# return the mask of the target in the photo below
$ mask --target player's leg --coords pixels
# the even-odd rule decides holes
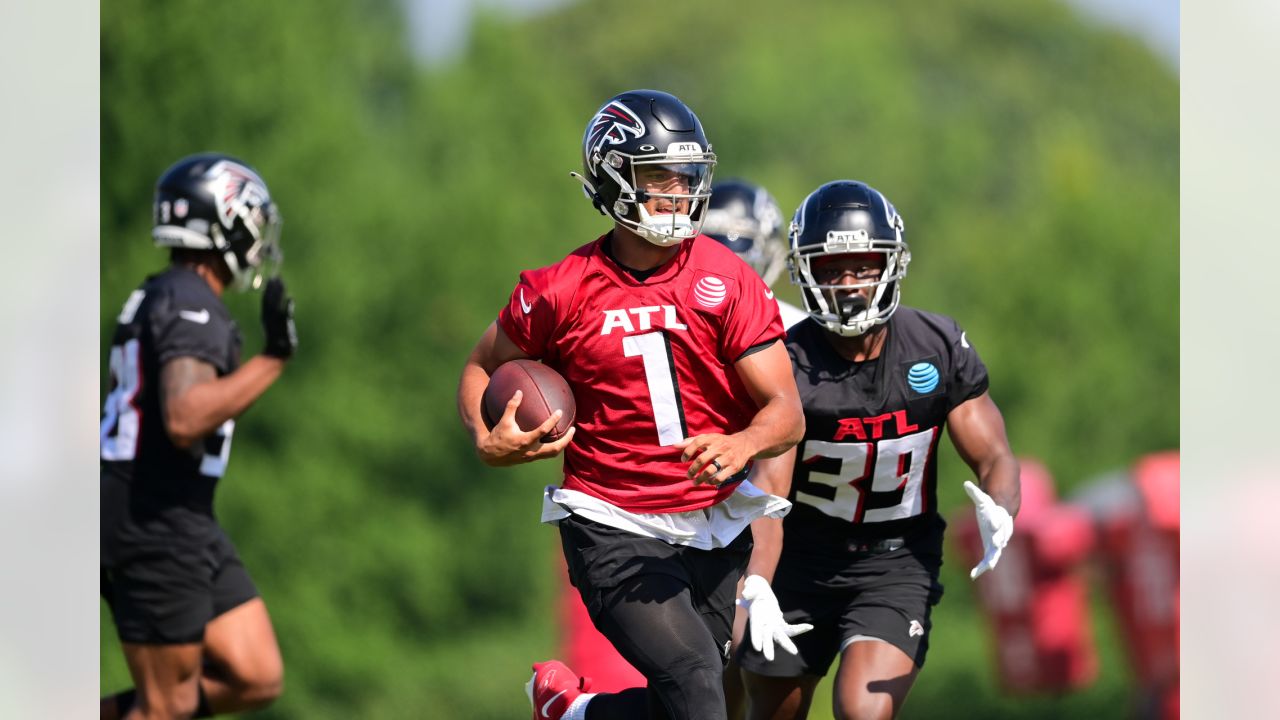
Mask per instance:
[[[931,624],[931,611],[944,593],[938,578],[941,557],[935,553],[937,539],[926,538],[913,547],[868,556],[858,562],[851,572],[858,576],[856,595],[840,619],[841,657],[833,691],[833,710],[837,720],[877,720],[895,717],[901,709],[926,657]]]
[[[834,661],[840,649],[840,620],[849,603],[849,594],[844,591],[798,592],[775,580],[774,589],[787,624],[810,623],[814,629],[793,638],[798,653],[792,654],[775,645],[773,660],[768,660],[745,639],[734,658],[741,668],[749,702],[748,720],[801,720],[806,717],[812,704],[815,689]]]
[[[750,534],[720,551],[696,551],[630,533],[572,515],[559,523],[569,574],[597,628],[648,681],[648,693],[626,692],[610,695],[600,694],[587,701],[586,712],[590,720],[615,717],[693,718],[715,720],[724,717],[723,677],[724,653],[730,639],[734,588],[750,551]]]
[[[214,713],[225,713],[264,707],[276,699],[283,690],[283,663],[275,634],[266,606],[225,533],[221,533],[212,549],[218,567],[213,580],[213,610],[215,617],[206,625],[204,637],[204,666],[201,687]]]
[[[748,614],[743,607],[735,607],[730,654],[730,659],[724,671],[724,682],[727,716],[729,720],[744,720],[746,709],[746,690],[743,678],[743,672],[734,658],[745,636]],[[735,597],[740,597],[744,579],[738,579]]]
[[[119,720],[134,704],[136,700],[136,691],[132,688],[125,691],[112,695],[100,698],[100,720]],[[116,613],[114,602],[115,590],[111,570],[103,564],[100,568],[100,594],[114,617]],[[109,541],[104,536],[104,540],[99,545],[105,547]]]
[[[161,645],[137,644],[125,642],[122,647],[135,688],[132,707],[120,716],[126,720],[144,720],[193,717],[199,706],[198,684],[201,656],[200,643]]]
[[[726,715],[729,720],[741,720],[745,718],[747,704],[746,699],[746,690],[743,678],[743,672],[734,659],[730,659],[725,668],[724,675],[724,690],[726,702]]]
[[[589,695],[590,684],[556,661],[534,664],[535,673],[527,688],[536,720],[721,720],[724,716],[721,669],[724,661],[715,638],[701,614],[695,610],[687,583],[669,575],[659,573],[630,577],[618,585],[604,589],[592,589],[588,605],[602,607],[593,618],[598,630],[612,643],[622,657],[645,676],[648,687]]]
[[[205,645],[206,659],[201,684],[213,713],[218,714],[261,708],[273,702],[283,690],[283,663],[274,632],[265,604],[260,598],[254,598],[215,618],[206,628]]]
[[[631,578],[604,594],[602,610],[595,619],[598,628],[628,661],[648,679],[647,712],[639,717],[709,720],[724,720],[723,673],[724,659],[717,641],[694,606],[689,587],[684,582],[666,574],[646,574]],[[587,709],[586,720],[599,720],[618,717],[635,717],[637,694],[598,695]],[[652,707],[655,698],[661,707]]]
[[[101,717],[108,718],[191,717],[201,709],[202,701],[198,683],[202,653],[201,646],[205,624],[212,615],[209,578],[201,566],[198,547],[186,547],[171,537],[165,537],[157,544],[152,544],[153,537],[140,540],[118,555],[125,560],[110,567],[104,565],[102,592],[108,602],[135,688],[100,702]]]
[[[902,707],[919,671],[913,660],[901,649],[882,640],[867,638],[850,643],[842,653],[833,691],[833,712],[837,720],[888,720],[896,716]]]
[[[807,717],[820,676],[804,675],[796,677],[771,677],[743,671],[744,682],[749,700],[749,720],[802,720]]]

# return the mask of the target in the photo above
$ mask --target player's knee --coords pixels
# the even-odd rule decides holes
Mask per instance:
[[[704,708],[704,704],[712,702],[717,705],[723,703],[723,667],[718,657],[708,658],[690,654],[673,660],[659,678],[651,678],[651,687],[664,697],[664,702],[671,710],[674,717],[698,718],[707,716],[708,708]]]
[[[861,692],[838,698],[835,703],[834,712],[836,720],[892,720],[895,714],[895,703],[891,694],[882,692]]]
[[[242,698],[245,703],[254,708],[260,708],[272,703],[282,694],[284,687],[283,664],[277,663],[256,669],[253,675],[244,679]]]
[[[283,677],[270,682],[261,682],[250,687],[247,691],[246,703],[254,708],[260,708],[269,705],[279,698],[283,691]]]

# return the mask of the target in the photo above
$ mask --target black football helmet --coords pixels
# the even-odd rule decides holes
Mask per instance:
[[[763,187],[738,179],[715,182],[707,209],[702,232],[734,251],[758,273],[766,284],[772,285],[785,267],[787,251],[783,231],[783,215],[778,203]]]
[[[888,320],[899,306],[900,282],[905,276],[911,257],[904,235],[904,223],[894,206],[877,190],[861,182],[842,180],[824,184],[811,193],[797,209],[790,225],[788,263],[792,282],[800,286],[805,310],[827,329],[843,336],[857,336]],[[820,284],[812,272],[812,261],[819,257],[851,253],[882,253],[885,257],[884,268],[878,278],[857,286],[874,288],[869,304],[837,305],[829,291],[842,286]]]
[[[710,191],[712,174],[716,161],[699,120],[685,104],[671,94],[650,90],[636,90],[620,94],[607,101],[593,116],[586,128],[583,139],[583,175],[570,173],[583,183],[585,192],[597,209],[656,245],[669,246],[699,234]],[[637,183],[637,171],[646,166],[658,166],[682,176],[687,183],[687,192],[647,193]],[[675,202],[688,201],[688,213],[651,214],[643,204],[653,197],[667,198]]]
[[[281,219],[265,183],[250,166],[232,157],[216,153],[204,153],[183,158],[163,173],[156,184],[152,237],[158,246],[215,251],[221,255],[232,275],[237,289],[258,288],[265,270],[273,272],[283,258],[278,243]]]

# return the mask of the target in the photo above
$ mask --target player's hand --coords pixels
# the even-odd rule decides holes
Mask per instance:
[[[1010,540],[1013,530],[1013,519],[1008,512],[971,481],[966,481],[963,488],[976,506],[976,515],[984,548],[984,558],[971,570],[970,577],[974,579],[996,566],[1004,548]]]
[[[676,443],[674,447],[684,450],[681,459],[687,462],[692,460],[687,475],[695,485],[704,483],[718,485],[728,480],[741,471],[752,457],[741,434],[725,435],[713,433],[695,436]]]
[[[298,342],[294,318],[294,302],[288,293],[281,278],[273,277],[267,281],[262,297],[262,321],[265,337],[265,345],[262,354],[287,360],[293,355],[297,347]]]
[[[747,609],[751,643],[755,650],[762,653],[767,661],[772,661],[775,655],[774,644],[795,655],[798,651],[791,638],[812,629],[813,625],[806,623],[792,625],[786,623],[775,596],[767,580],[758,575],[750,575],[745,579],[741,598],[737,603]]]
[[[523,397],[522,391],[517,390],[507,404],[503,414],[490,432],[478,440],[476,450],[483,462],[494,467],[514,465],[559,455],[571,441],[577,428],[571,426],[564,436],[553,442],[543,443],[541,439],[555,428],[563,413],[558,409],[536,429],[526,432],[521,430],[514,417]]]

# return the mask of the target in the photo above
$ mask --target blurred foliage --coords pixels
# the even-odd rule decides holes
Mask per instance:
[[[465,55],[445,67],[419,68],[408,51],[405,23],[397,2],[209,3],[118,0],[101,9],[102,327],[104,349],[118,306],[142,277],[167,261],[148,241],[151,183],[173,160],[212,148],[240,156],[260,170],[285,214],[286,277],[297,301],[301,350],[283,378],[242,420],[217,509],[268,602],[287,663],[287,692],[263,717],[519,717],[529,662],[554,653],[555,532],[538,524],[539,489],[559,475],[554,462],[497,472],[478,463],[453,409],[456,378],[470,347],[506,299],[520,269],[552,263],[607,228],[566,173],[577,168],[582,127],[598,104],[620,90],[647,86],[675,92],[698,112],[720,158],[717,177],[741,176],[763,183],[789,209],[821,182],[843,177],[866,180],[885,192],[903,213],[914,257],[904,302],[955,316],[984,357],[1016,451],[1044,459],[1065,492],[1097,473],[1178,443],[1178,82],[1174,74],[1134,40],[1094,28],[1050,0],[927,0],[911,3],[829,0],[775,4],[709,0],[682,6],[678,17],[649,5],[587,2],[523,21],[482,14]],[[947,596],[935,614],[934,648],[904,717],[953,716],[955,698],[966,698],[965,715],[999,718],[1123,714],[1128,679],[1105,618],[1099,621],[1104,675],[1087,693],[1029,701],[1000,697],[990,670],[990,647],[963,568],[946,566]],[[104,612],[101,646],[104,692],[130,685],[108,617]],[[943,450],[941,504],[964,513],[963,464]],[[229,296],[251,352],[258,346],[257,297]],[[799,300],[784,279],[779,296]]]

